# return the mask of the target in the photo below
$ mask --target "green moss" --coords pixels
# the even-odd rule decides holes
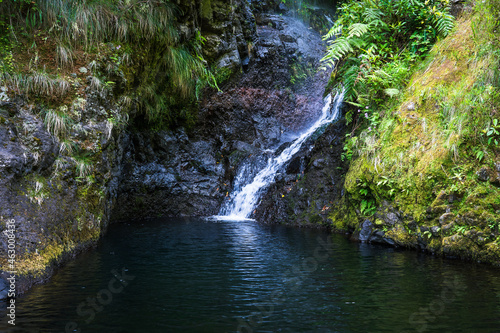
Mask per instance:
[[[222,67],[224,68],[219,68],[215,69],[214,74],[215,79],[218,84],[221,84],[229,80],[232,75],[235,74],[233,69],[226,67]]]
[[[416,234],[411,235],[408,230],[407,230],[403,227],[400,225],[398,225],[385,233],[385,237],[389,238],[393,240],[400,246],[412,248],[416,247],[418,243],[418,239],[416,235]]]
[[[358,217],[353,207],[349,204],[344,195],[339,203],[335,205],[335,209],[331,210],[330,215],[329,213],[328,218],[331,222],[331,225],[334,230],[341,232],[348,232],[354,230],[358,225]]]
[[[212,20],[213,18],[213,12],[211,2],[211,0],[202,0],[201,3],[201,17],[208,20]]]

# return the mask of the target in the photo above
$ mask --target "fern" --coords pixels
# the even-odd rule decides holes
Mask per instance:
[[[339,21],[335,23],[325,36],[323,36],[323,40],[327,40],[338,36],[340,35],[343,29],[343,24],[339,23],[341,22]]]
[[[369,29],[370,25],[368,24],[358,23],[354,23],[356,24],[352,24],[349,28],[349,32],[347,38],[350,39],[354,37],[360,37],[362,36],[369,31]]]
[[[342,79],[345,92],[345,99],[348,103],[353,102],[357,100],[358,92],[356,86],[358,82],[358,78],[361,70],[359,64],[355,63],[348,68],[345,72]]]
[[[444,36],[447,36],[453,27],[454,25],[454,17],[451,15],[446,13],[438,12],[437,12],[435,17],[434,18],[434,22],[436,26],[438,33]]]
[[[339,82],[343,82],[346,89],[346,101],[354,105],[378,103],[388,95],[392,97],[398,95],[400,90],[407,80],[407,63],[412,62],[418,57],[425,54],[436,40],[438,35],[446,36],[453,27],[453,17],[448,13],[449,8],[438,10],[442,5],[439,0],[426,0],[425,4],[421,0],[388,1],[366,0],[349,0],[342,8],[342,12],[337,21],[323,38],[328,41],[327,53],[321,60],[325,68],[334,68],[334,73],[331,77],[330,87],[339,86]]]
[[[384,16],[384,12],[383,14],[378,8],[367,7],[364,12],[363,15],[365,20],[369,22],[375,21],[377,20],[381,20],[382,16]]]

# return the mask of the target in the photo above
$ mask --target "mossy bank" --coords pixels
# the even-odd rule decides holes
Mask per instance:
[[[497,22],[498,2],[488,1],[476,4],[473,10],[464,12],[457,20],[453,29],[447,37],[437,42],[428,56],[418,65],[401,95],[385,104],[385,110],[380,110],[380,122],[375,130],[366,128],[358,132],[358,142],[350,146],[355,152],[345,179],[346,198],[350,219],[340,214],[331,214],[333,229],[352,232],[359,240],[379,242],[498,265],[500,261],[500,151],[498,129],[500,102],[500,76],[498,46],[499,34]]]

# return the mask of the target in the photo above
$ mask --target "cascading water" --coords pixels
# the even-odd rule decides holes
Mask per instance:
[[[337,118],[339,113],[339,109],[344,97],[344,92],[337,94],[333,99],[329,94],[325,99],[325,104],[323,108],[321,117],[307,130],[301,135],[287,148],[283,150],[279,156],[269,158],[265,167],[260,171],[256,175],[247,185],[241,183],[244,178],[248,168],[243,167],[236,179],[235,184],[235,189],[230,196],[231,199],[221,208],[218,218],[224,218],[233,220],[249,218],[257,204],[262,190],[264,189],[274,181],[276,174],[299,150],[304,142],[322,126],[331,122]]]

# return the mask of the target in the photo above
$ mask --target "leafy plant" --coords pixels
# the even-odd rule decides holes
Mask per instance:
[[[455,232],[460,234],[464,234],[467,230],[468,229],[467,226],[456,226],[454,229]]]
[[[34,203],[38,204],[40,206],[48,196],[48,192],[46,188],[45,187],[45,181],[43,177],[35,174],[29,183],[30,185],[27,189],[27,195],[31,202]]]
[[[389,196],[393,196],[395,194],[396,188],[396,181],[386,176],[382,176],[382,181],[381,179],[378,183],[377,181],[377,186],[387,187],[388,188],[387,193]]]
[[[74,161],[76,165],[76,170],[78,175],[77,178],[81,180],[84,179],[91,174],[93,169],[92,165],[92,161],[88,155],[78,155],[73,158]]]
[[[439,35],[446,36],[453,26],[453,18],[449,13],[448,2],[439,0],[428,0],[424,3],[418,0],[388,1],[363,0],[361,1],[349,1],[341,7],[341,13],[335,24],[323,38],[328,41],[327,53],[322,60],[324,66],[333,68],[331,80],[333,86],[338,88],[342,84],[346,90],[346,101],[356,106],[366,105],[369,101],[368,96],[383,99],[384,95],[394,96],[398,94],[408,75],[408,63],[413,61],[420,55],[424,54],[428,51]]]
[[[344,161],[349,161],[351,160],[354,153],[355,148],[357,144],[358,137],[354,136],[354,137],[349,134],[347,134],[343,149],[344,150],[341,155],[341,160]]]
[[[371,200],[361,200],[360,212],[364,215],[369,216],[373,215],[375,213],[376,209],[376,207],[373,201]]]
[[[488,145],[492,145],[493,144],[496,146],[500,145],[499,144],[500,136],[500,124],[498,120],[499,119],[493,119],[491,123],[483,132],[485,134],[488,139],[487,141]]]
[[[118,94],[126,94],[133,102],[126,105],[133,106],[144,114],[144,118],[157,126],[170,126],[179,121],[192,121],[194,114],[191,107],[183,108],[182,106],[196,104],[204,87],[208,85],[218,89],[215,79],[203,57],[202,46],[205,40],[199,31],[193,39],[181,45],[178,31],[175,26],[177,10],[170,0],[129,0],[125,1],[109,0],[98,1],[60,0],[17,0],[2,3],[3,9],[0,15],[0,28],[5,26],[22,33],[26,40],[21,43],[30,43],[35,55],[30,62],[30,73],[19,75],[10,61],[12,46],[16,41],[14,33],[0,34],[0,67],[4,67],[9,76],[4,75],[5,79],[16,78],[10,81],[18,87],[18,92],[26,94],[28,98],[42,97],[42,102],[57,97],[60,103],[70,87],[68,82],[38,69],[40,57],[38,43],[42,30],[45,39],[50,38],[56,41],[55,54],[57,65],[61,68],[68,68],[75,65],[74,56],[83,50],[92,60],[92,78],[90,83],[92,90],[103,93],[112,89]],[[123,84],[117,89],[117,79]]]
[[[368,183],[366,180],[359,180],[358,184],[357,182],[358,191],[361,197],[360,210],[361,214],[365,215],[366,216],[370,216],[374,214],[376,210],[376,205],[371,193]]]

